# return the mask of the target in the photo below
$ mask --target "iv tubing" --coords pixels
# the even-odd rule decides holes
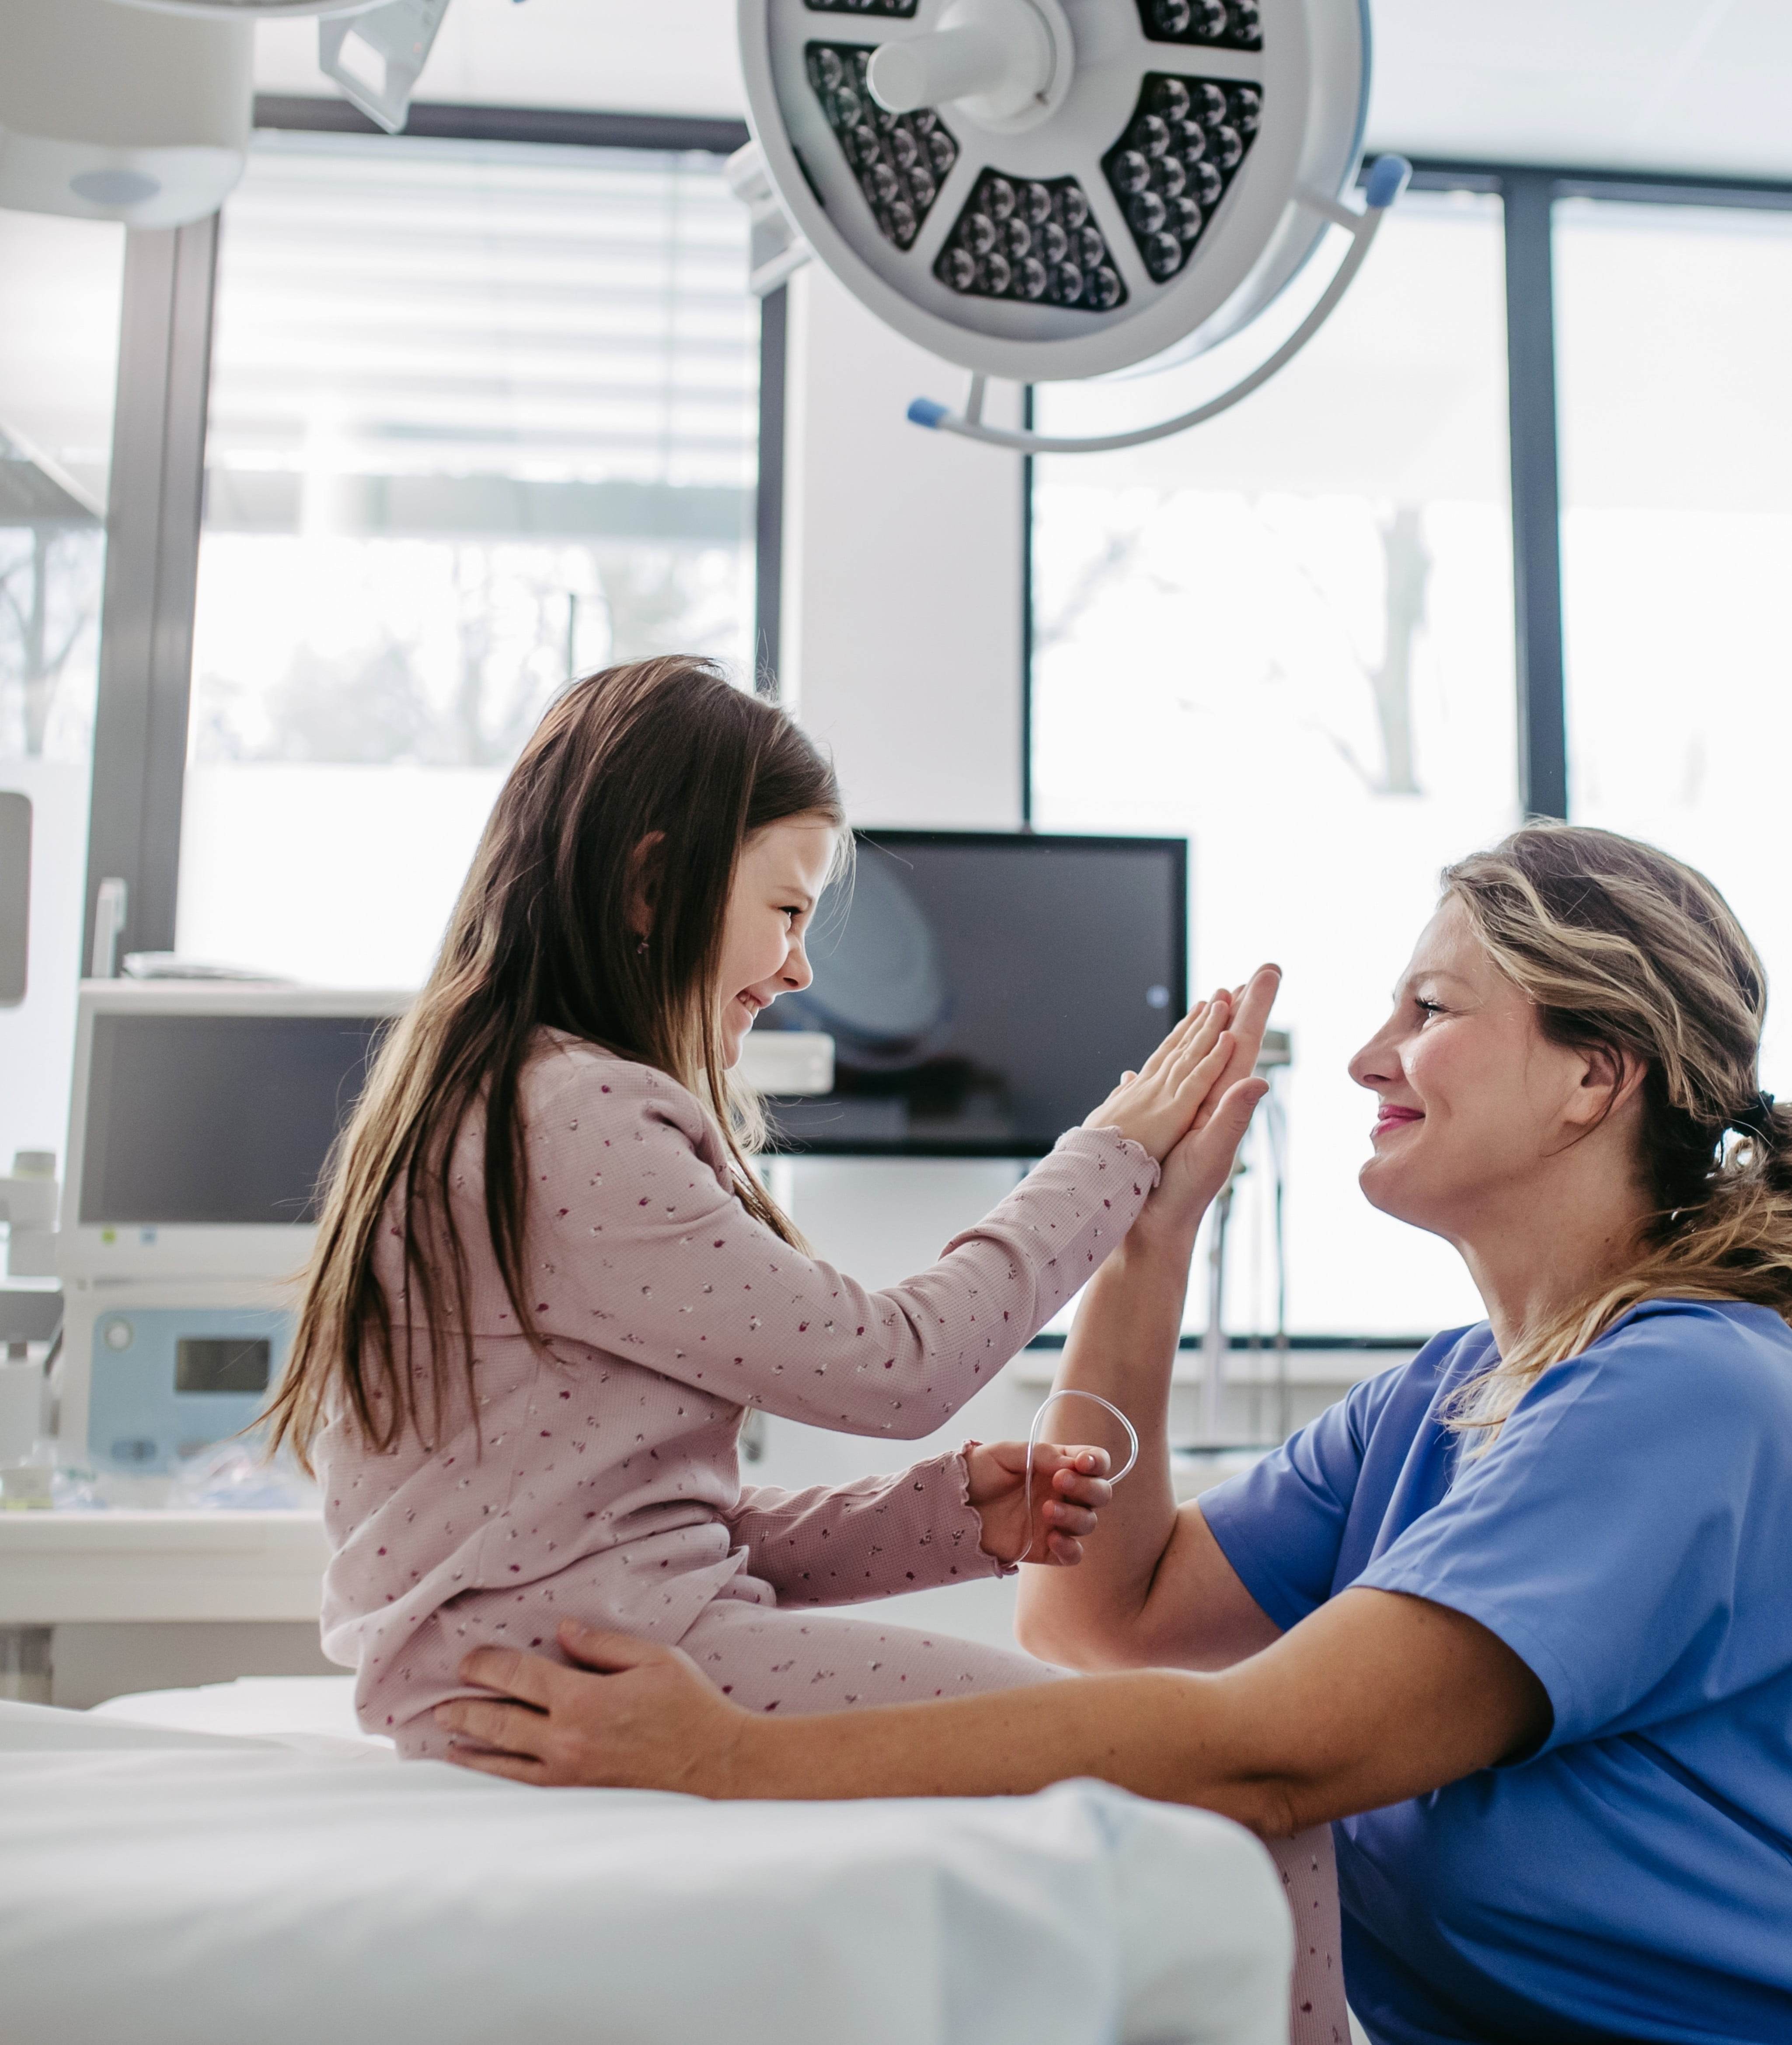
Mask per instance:
[[[1100,1395],[1073,1387],[1053,1391],[1037,1409],[1029,1432],[1025,1474],[1024,1511],[1030,1535],[1027,1546],[1013,1561],[1013,1566],[1026,1562],[1033,1551],[1031,1495],[1035,1454],[1044,1418],[1052,1404],[1065,1398],[1080,1398],[1099,1405],[1118,1419],[1126,1432],[1131,1450],[1124,1465],[1108,1481],[1116,1485],[1134,1469],[1139,1454],[1139,1437],[1130,1419],[1119,1408]]]

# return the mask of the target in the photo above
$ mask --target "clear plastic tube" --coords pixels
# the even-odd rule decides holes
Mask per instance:
[[[1123,1466],[1108,1481],[1117,1485],[1136,1465],[1139,1453],[1139,1437],[1130,1419],[1118,1407],[1099,1395],[1073,1387],[1053,1391],[1036,1410],[1027,1438],[1024,1500],[1026,1521],[1030,1531],[1028,1545],[1013,1561],[1015,1566],[1026,1562],[1033,1552],[1031,1493],[1035,1454],[1044,1417],[1052,1405],[1064,1398],[1079,1398],[1100,1406],[1120,1421],[1127,1436],[1131,1452]]]

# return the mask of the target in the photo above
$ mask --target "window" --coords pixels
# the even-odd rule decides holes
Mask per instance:
[[[1786,375],[1786,334],[1792,330],[1792,212],[1567,198],[1555,208],[1555,247],[1563,499],[1563,586],[1571,804],[1576,819],[1646,838],[1697,865],[1724,891],[1764,956],[1774,992],[1763,1060],[1767,1084],[1792,1092],[1792,867],[1781,776],[1792,747],[1792,394]]]
[[[711,154],[283,133],[263,133],[222,224],[180,875],[178,947],[184,955],[332,984],[405,987],[421,981],[502,777],[545,703],[572,673],[672,648],[714,653],[751,672],[757,400],[757,310],[745,290],[747,220]]]
[[[1479,1315],[1461,1265],[1445,1246],[1373,1212],[1355,1187],[1373,1110],[1343,1068],[1381,1019],[1447,861],[1497,838],[1517,821],[1501,216],[1497,198],[1459,192],[1413,194],[1384,226],[1373,258],[1331,323],[1292,368],[1232,412],[1193,433],[1118,455],[1043,458],[1035,468],[1033,819],[1043,829],[1185,833],[1191,841],[1193,983],[1199,988],[1275,957],[1287,975],[1278,1019],[1293,1031],[1294,1064],[1286,1079],[1288,1324],[1293,1331],[1401,1334]],[[1177,412],[1217,387],[1212,365],[1136,381],[1039,393],[1046,430],[1091,430]],[[1266,1140],[1259,1131],[1234,1223],[1225,1324],[1235,1332],[1275,1325]],[[1197,1285],[1189,1319],[1205,1322]]]
[[[64,1138],[82,926],[108,487],[125,255],[125,230],[114,225],[0,210],[0,789],[24,794],[33,807],[29,982],[22,1004],[0,1011],[0,1173],[20,1148],[60,1152]]]

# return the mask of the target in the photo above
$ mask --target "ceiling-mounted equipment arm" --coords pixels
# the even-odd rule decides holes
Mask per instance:
[[[1386,155],[1375,163],[1366,183],[1364,208],[1358,213],[1336,201],[1304,200],[1352,236],[1351,245],[1322,295],[1299,327],[1262,364],[1219,396],[1181,415],[1141,428],[1104,435],[1085,437],[1055,436],[986,426],[981,421],[983,376],[973,377],[971,397],[962,414],[926,398],[912,401],[906,416],[916,425],[1031,455],[1116,451],[1169,437],[1199,425],[1229,409],[1269,380],[1298,353],[1329,318],[1366,260],[1383,218],[1411,179],[1412,165],[1402,156]]]

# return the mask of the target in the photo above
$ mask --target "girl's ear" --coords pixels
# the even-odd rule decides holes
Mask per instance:
[[[662,861],[665,833],[656,830],[646,835],[635,846],[630,855],[627,895],[627,922],[631,932],[643,939],[652,934]]]

